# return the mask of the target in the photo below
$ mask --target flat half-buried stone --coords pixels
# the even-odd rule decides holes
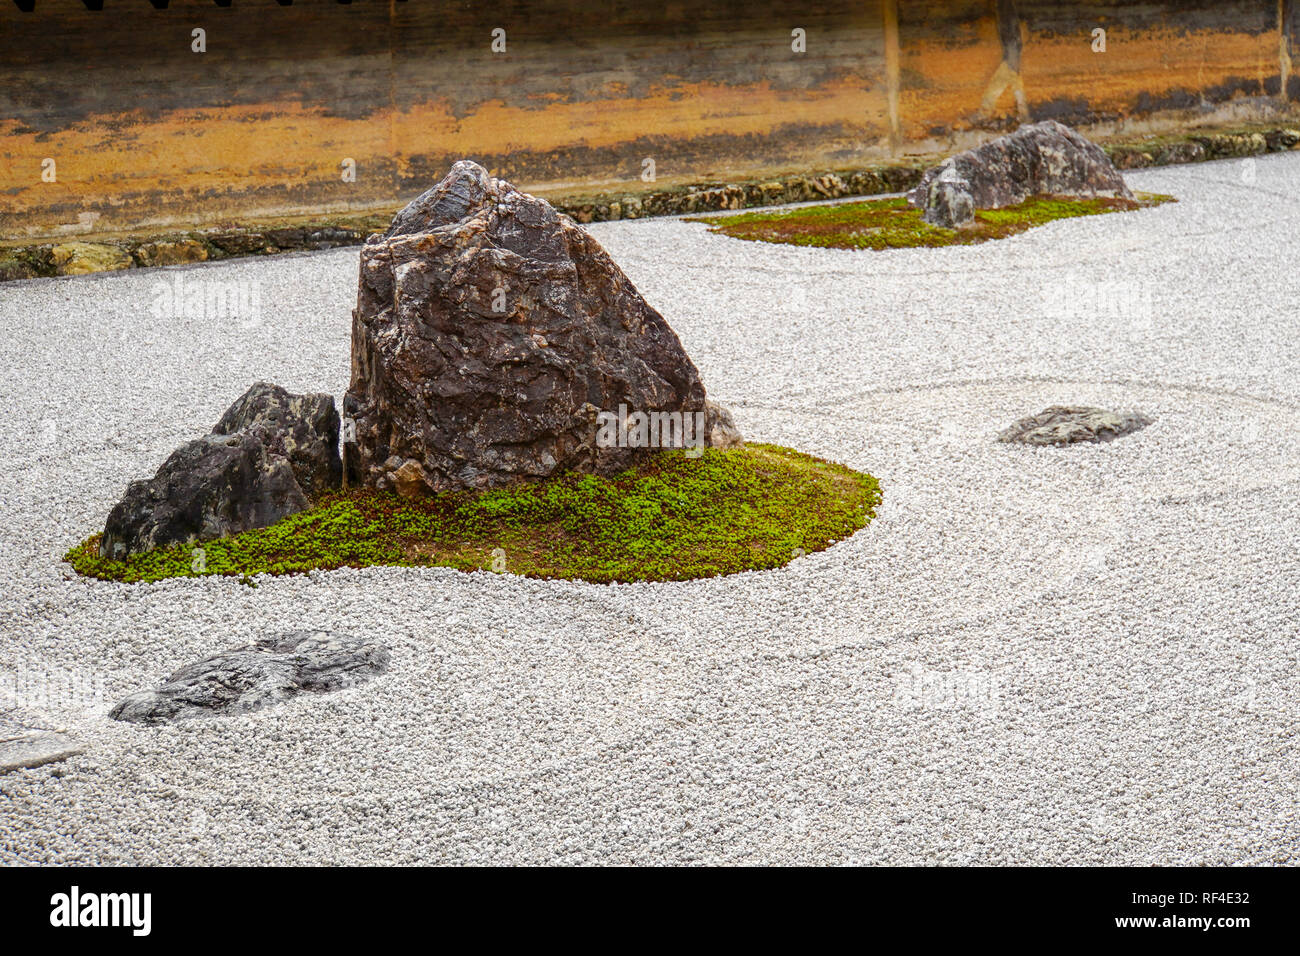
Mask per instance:
[[[63,733],[48,731],[32,731],[28,733],[0,738],[0,774],[27,768],[32,768],[59,761],[83,752],[83,747],[75,740]]]
[[[118,720],[149,724],[166,723],[190,717],[249,713],[272,706],[299,694],[331,692],[362,683],[387,669],[391,656],[387,648],[367,640],[324,630],[302,630],[281,634],[192,663],[178,670],[156,688],[131,695],[114,707],[109,716]]]
[[[1063,445],[1084,442],[1104,442],[1134,432],[1152,423],[1151,419],[1139,413],[1118,413],[1101,408],[1086,406],[1050,406],[1038,414],[1021,419],[998,434],[999,442],[1041,446]]]

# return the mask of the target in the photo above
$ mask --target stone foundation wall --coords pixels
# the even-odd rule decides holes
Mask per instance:
[[[82,239],[0,244],[0,281],[190,263],[245,256],[361,245],[369,235],[385,231],[396,208],[379,213],[336,217],[294,224],[252,224],[235,227],[163,232],[92,241]],[[556,206],[582,223],[728,210],[903,192],[918,184],[926,163],[904,163],[843,172],[814,173],[761,181],[706,184],[555,201]],[[1177,137],[1163,136],[1143,141],[1106,145],[1106,151],[1118,168],[1129,169],[1245,157],[1300,148],[1300,128],[1272,128]]]

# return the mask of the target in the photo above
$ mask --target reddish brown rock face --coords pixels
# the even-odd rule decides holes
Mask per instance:
[[[703,413],[706,395],[698,373],[672,330],[591,236],[544,201],[522,193],[471,162],[459,162],[444,180],[399,212],[387,234],[367,242],[361,253],[358,305],[353,317],[351,385],[344,399],[345,431],[345,462],[351,479],[359,484],[410,493],[484,487],[541,479],[566,469],[612,475],[655,449],[598,445],[596,415],[623,406],[640,411]]]

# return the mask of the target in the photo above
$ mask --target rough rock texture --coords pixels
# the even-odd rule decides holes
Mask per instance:
[[[927,171],[908,197],[911,204],[924,210],[925,221],[950,228],[972,220],[975,210],[1013,205],[1036,195],[1133,198],[1121,175],[1101,148],[1067,126],[1050,120],[1025,126],[1013,133],[956,155]]]
[[[223,414],[210,435],[190,442],[173,452],[151,480],[131,482],[123,498],[111,509],[100,543],[101,556],[119,558],[160,547],[212,539],[266,526],[309,506],[309,498],[340,485],[342,469],[338,448],[340,420],[332,397],[326,394],[295,395],[274,384],[258,381]]]
[[[268,525],[309,506],[287,459],[269,452],[260,439],[245,432],[231,435],[211,435],[191,441],[170,454],[153,479],[131,482],[123,498],[110,511],[100,545],[101,556],[117,558],[160,547],[216,538]]]
[[[183,264],[205,261],[209,258],[209,252],[203,244],[194,239],[180,239],[172,241],[163,240],[144,243],[137,247],[134,252],[135,261],[143,267]]]
[[[926,210],[924,218],[932,223],[949,227],[972,221],[974,217],[975,207],[970,188],[970,183],[958,173],[955,167],[946,167],[932,181],[928,190]]]
[[[291,394],[280,386],[258,381],[226,411],[212,430],[213,434],[226,435],[246,431],[258,438],[270,452],[287,459],[304,494],[310,497],[338,486],[341,480],[342,466],[339,450],[340,419],[332,396],[322,393],[301,395]]]
[[[601,410],[704,411],[705,393],[697,371],[669,325],[644,299],[592,236],[546,202],[520,192],[473,163],[461,161],[440,183],[398,213],[386,234],[368,241],[361,253],[358,303],[353,318],[351,385],[344,400],[344,414],[355,422],[355,442],[345,445],[345,466],[359,484],[411,494],[450,489],[491,487],[572,470],[609,474],[630,466],[648,450],[596,446],[596,416]]]
[[[301,630],[282,634],[192,663],[175,672],[160,687],[131,695],[112,709],[110,717],[124,721],[155,724],[204,715],[247,713],[271,706],[298,694],[329,692],[364,682],[389,667],[390,653],[386,648],[361,639],[327,631]]]
[[[1152,423],[1150,419],[1140,414],[1120,414],[1096,407],[1080,406],[1051,406],[1038,414],[1020,420],[999,434],[999,441],[1042,446],[1107,441],[1138,430]]]
[[[74,241],[53,246],[52,253],[54,265],[60,275],[76,275],[107,271],[115,271],[130,268],[133,264],[130,255],[119,248],[109,244]]]

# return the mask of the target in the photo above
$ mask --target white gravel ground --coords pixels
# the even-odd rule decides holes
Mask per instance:
[[[59,557],[98,526],[129,478],[150,475],[170,449],[205,430],[254,378],[343,394],[358,250],[0,285],[3,431],[0,435],[0,719],[70,732],[88,748],[68,761],[0,776],[0,862],[119,863],[1286,863],[1300,858],[1297,788],[1300,423],[1300,154],[1130,174],[1134,188],[1175,193],[1181,202],[1132,214],[1060,222],[1009,240],[966,248],[860,253],[743,243],[672,219],[597,225],[591,229],[677,330],[714,397],[731,404],[746,435],[822,454],[879,476],[886,496],[878,520],[850,540],[779,570],[690,583],[604,587],[442,571],[379,569],[264,581],[255,591],[230,580],[181,580],[131,588],[74,578]],[[377,636],[394,648],[394,671],[366,686],[253,715],[152,729],[107,720],[110,704],[198,657],[302,625]],[[993,443],[996,430],[1051,403],[1093,403],[1153,415],[1153,426],[1108,445],[1036,451]],[[262,323],[152,317],[156,282],[260,283]]]

